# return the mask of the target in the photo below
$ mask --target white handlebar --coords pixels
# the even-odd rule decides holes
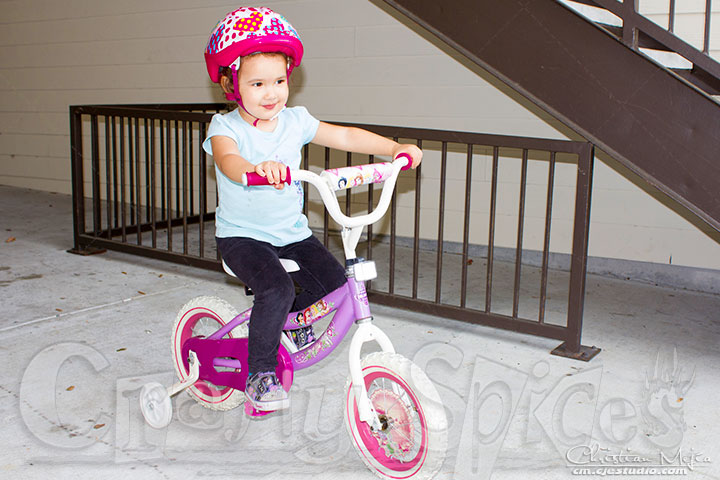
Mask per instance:
[[[323,178],[319,175],[307,170],[298,170],[292,171],[292,180],[298,180],[305,181],[315,186],[319,192],[324,203],[331,217],[341,226],[347,228],[351,228],[373,224],[382,218],[388,209],[400,170],[409,163],[406,158],[399,158],[392,162],[392,173],[385,181],[379,202],[376,208],[368,214],[349,217],[341,211],[334,188]]]

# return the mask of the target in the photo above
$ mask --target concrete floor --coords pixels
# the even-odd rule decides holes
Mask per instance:
[[[72,220],[69,196],[0,186],[0,293],[3,307],[0,319],[0,345],[4,367],[0,377],[0,478],[147,479],[214,478],[253,478],[374,479],[353,450],[342,422],[342,399],[347,371],[347,342],[323,364],[297,373],[291,392],[292,407],[287,413],[250,422],[239,409],[222,414],[200,408],[184,392],[174,399],[175,415],[169,428],[157,431],[145,425],[138,407],[139,388],[151,380],[168,385],[174,382],[168,338],[177,310],[189,299],[200,294],[224,297],[240,309],[250,305],[250,299],[223,274],[112,252],[86,257],[65,253],[72,245]],[[583,344],[602,346],[603,352],[588,364],[547,354],[558,342],[382,307],[374,307],[376,322],[393,340],[397,351],[419,364],[436,384],[445,405],[450,426],[448,455],[436,479],[551,479],[587,476],[582,468],[624,479],[644,468],[664,477],[679,468],[687,472],[686,478],[720,478],[720,296],[663,288],[592,275],[588,277]]]

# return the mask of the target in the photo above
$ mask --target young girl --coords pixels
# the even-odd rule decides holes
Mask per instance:
[[[318,121],[303,107],[287,108],[289,75],[302,59],[303,47],[298,34],[283,17],[267,8],[242,7],[228,14],[214,29],[205,52],[207,68],[212,81],[220,84],[228,100],[237,102],[238,108],[226,114],[214,115],[203,147],[215,160],[219,200],[216,212],[216,240],[221,256],[236,276],[254,292],[255,298],[249,325],[249,374],[245,391],[247,398],[257,410],[276,410],[289,407],[289,398],[275,375],[276,359],[284,322],[289,312],[305,308],[346,283],[344,268],[312,234],[303,211],[303,193],[300,181],[285,187],[286,168],[299,169],[302,147],[310,142],[323,146],[360,153],[395,157],[401,153],[410,154],[415,169],[423,154],[416,145],[403,145],[361,129],[341,127]],[[270,187],[245,187],[240,184],[243,173],[255,172],[268,179]],[[287,274],[280,262],[281,257],[298,262],[300,271]],[[300,348],[314,339],[309,327],[294,339]],[[302,290],[296,297],[294,281]]]

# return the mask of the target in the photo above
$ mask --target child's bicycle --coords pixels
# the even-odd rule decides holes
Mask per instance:
[[[353,444],[365,464],[380,477],[389,479],[432,478],[444,462],[447,443],[447,421],[443,404],[433,384],[421,369],[403,356],[396,354],[389,338],[373,323],[364,282],[377,277],[375,263],[356,257],[355,252],[363,227],[379,220],[387,211],[400,169],[409,169],[410,157],[402,153],[395,161],[323,171],[320,175],[304,170],[288,171],[287,181],[300,180],[313,184],[318,190],[332,218],[343,227],[341,236],[346,257],[347,283],[304,310],[290,313],[285,324],[278,355],[277,375],[286,391],[290,391],[294,371],[314,365],[328,356],[341,342],[354,322],[358,327],[353,335],[349,351],[349,377],[346,389],[344,407],[345,423]],[[217,410],[229,410],[243,403],[247,372],[249,309],[239,314],[230,304],[216,297],[201,296],[191,300],[180,310],[172,332],[172,353],[174,367],[180,381],[167,389],[158,383],[144,385],[140,395],[141,410],[146,420],[153,428],[165,428],[173,417],[170,397],[185,389],[200,405]],[[335,191],[365,183],[385,181],[378,207],[368,214],[349,218],[341,212]],[[298,350],[293,334],[327,316],[335,312],[325,330],[316,340]],[[375,340],[382,350],[360,358],[362,345]],[[256,185],[267,184],[266,179],[250,173],[243,183]],[[271,412],[256,411],[247,401],[244,406],[246,414],[257,417]],[[286,271],[298,270],[295,261],[283,260]]]

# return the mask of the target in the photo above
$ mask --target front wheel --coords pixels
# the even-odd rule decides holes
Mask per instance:
[[[378,352],[366,356],[361,362],[364,380],[370,400],[379,418],[381,427],[378,431],[360,420],[351,380],[347,384],[345,400],[345,422],[353,445],[368,468],[382,478],[391,479],[432,479],[443,464],[447,447],[447,420],[442,402],[434,386],[425,373],[416,365],[401,355],[385,352]]]

